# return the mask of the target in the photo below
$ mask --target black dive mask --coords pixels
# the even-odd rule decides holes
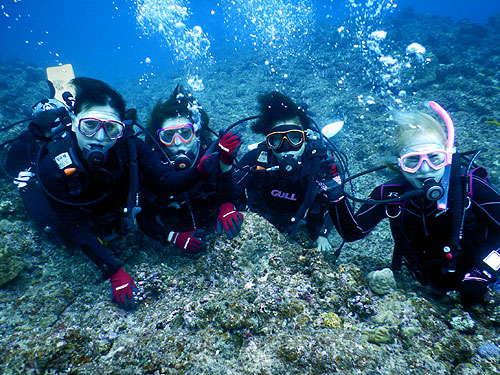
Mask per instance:
[[[106,161],[107,157],[107,153],[102,146],[96,145],[89,145],[90,149],[86,148],[83,149],[82,152],[83,157],[91,168],[100,167],[104,165]]]

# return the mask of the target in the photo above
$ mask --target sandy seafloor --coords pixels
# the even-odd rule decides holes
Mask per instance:
[[[163,247],[135,232],[109,245],[139,286],[141,300],[136,312],[128,313],[111,304],[109,281],[101,282],[99,272],[78,249],[58,247],[30,223],[14,185],[5,180],[0,186],[0,273],[0,372],[4,374],[452,374],[500,374],[500,293],[489,291],[486,303],[464,311],[454,292],[441,299],[415,282],[405,271],[397,277],[397,286],[382,297],[371,291],[366,282],[368,272],[390,266],[392,241],[385,222],[365,239],[345,246],[336,262],[304,240],[299,244],[282,236],[273,227],[254,214],[246,213],[242,233],[232,241],[224,237],[211,236],[207,252],[187,258],[171,247]],[[445,18],[404,13],[383,25],[392,49],[400,52],[416,40],[427,48],[426,62],[398,72],[401,79],[389,95],[387,82],[378,78],[388,71],[373,51],[354,49],[351,37],[340,38],[336,29],[318,26],[305,47],[303,56],[288,56],[279,63],[288,77],[262,69],[265,53],[227,54],[200,72],[206,89],[195,94],[210,114],[212,128],[220,129],[241,118],[256,113],[256,95],[277,88],[298,101],[308,102],[312,114],[320,124],[342,119],[346,125],[334,141],[348,155],[352,174],[378,164],[380,156],[387,155],[392,127],[387,120],[390,108],[397,108],[400,101],[405,108],[424,109],[423,103],[429,99],[441,103],[455,119],[458,151],[484,149],[478,161],[489,170],[491,183],[500,187],[499,139],[500,128],[484,121],[500,121],[500,16],[491,19],[487,25],[476,25],[467,21],[453,22]],[[47,95],[43,68],[10,61],[0,61],[0,109],[2,126],[30,115],[31,105]],[[139,86],[135,78],[114,85],[144,121],[155,100],[168,95],[177,83],[183,83],[183,71],[160,75]],[[390,176],[389,171],[355,181],[355,192],[361,197]],[[247,127],[241,126],[246,144],[258,140]],[[23,129],[23,124],[1,135],[3,140],[13,137]],[[329,238],[335,246],[341,244],[337,234]]]

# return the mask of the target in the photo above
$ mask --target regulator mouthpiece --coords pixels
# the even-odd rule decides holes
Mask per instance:
[[[84,154],[85,159],[90,167],[100,167],[104,165],[106,161],[107,157],[107,154],[103,147],[95,145],[90,145],[90,149],[83,149],[86,151]]]
[[[445,192],[443,186],[431,178],[424,180],[424,184],[423,189],[426,199],[430,201],[436,201],[442,198]]]

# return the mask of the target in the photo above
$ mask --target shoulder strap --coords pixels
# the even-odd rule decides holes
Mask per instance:
[[[129,169],[129,174],[130,184],[127,198],[126,215],[126,220],[125,220],[127,229],[132,229],[135,223],[136,215],[141,211],[141,207],[139,205],[139,176],[138,161],[137,146],[134,138],[135,136],[130,125],[125,130]]]
[[[315,147],[308,147],[306,150],[306,154],[303,160],[307,164],[303,166],[303,171],[304,175],[307,180],[306,191],[303,202],[292,219],[292,223],[289,230],[292,235],[297,230],[300,223],[307,215],[307,214],[315,200],[319,190],[316,181],[320,166],[319,160],[318,159],[326,157],[326,149],[323,150]]]
[[[442,249],[450,254],[450,258],[444,263],[442,271],[443,273],[454,272],[456,267],[456,257],[460,255],[461,251],[461,247],[460,243],[462,238],[462,233],[464,221],[468,188],[466,180],[464,181],[466,177],[462,175],[463,171],[462,165],[459,157],[453,157],[450,180],[450,208],[452,215],[452,220],[449,244],[449,249]]]

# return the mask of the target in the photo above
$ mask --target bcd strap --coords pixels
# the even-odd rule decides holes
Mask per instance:
[[[292,219],[292,223],[289,227],[289,233],[292,234],[297,230],[301,222],[307,215],[316,198],[319,191],[319,187],[316,183],[316,178],[318,174],[320,166],[320,160],[326,157],[326,149],[313,147],[306,147],[306,150],[304,154],[303,161],[302,175],[307,178],[307,186],[305,196],[303,202]],[[317,142],[314,142],[313,146],[318,146]]]
[[[462,176],[462,167],[459,157],[454,157],[452,161],[452,166],[450,180],[450,200],[451,198],[450,207],[452,219],[451,229],[449,242],[449,246],[445,246],[443,249],[443,260],[442,273],[455,272],[457,259],[461,254],[461,237],[463,218],[465,214],[465,207],[467,196],[467,184],[465,180],[465,176]]]
[[[126,225],[127,229],[131,229],[135,225],[136,215],[141,211],[141,207],[139,205],[139,181],[138,158],[137,149],[132,128],[128,126],[125,131],[126,140],[128,156],[130,185],[127,198],[126,217]]]

